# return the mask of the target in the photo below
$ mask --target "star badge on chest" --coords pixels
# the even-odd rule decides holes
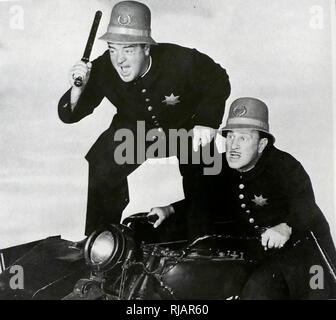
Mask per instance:
[[[179,97],[181,96],[175,96],[173,93],[169,96],[165,96],[165,100],[161,101],[164,103],[166,103],[167,106],[173,106],[180,102]]]
[[[254,199],[250,200],[255,203],[256,206],[261,206],[261,207],[268,204],[267,201],[268,199],[267,198],[263,198],[263,196],[262,195],[258,196],[254,195]]]

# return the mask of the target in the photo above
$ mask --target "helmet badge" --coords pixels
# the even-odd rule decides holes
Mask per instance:
[[[239,105],[235,107],[232,112],[235,117],[240,117],[244,116],[247,112],[247,110],[245,106],[244,106]]]
[[[131,16],[129,15],[119,15],[118,18],[118,23],[123,26],[130,25],[131,23]]]

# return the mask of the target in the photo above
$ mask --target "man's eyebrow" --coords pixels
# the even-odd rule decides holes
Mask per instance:
[[[252,133],[244,132],[239,132],[241,133],[237,133],[240,134],[242,136],[247,136],[251,137],[254,135]],[[230,133],[234,134],[234,131],[228,131],[228,133]]]

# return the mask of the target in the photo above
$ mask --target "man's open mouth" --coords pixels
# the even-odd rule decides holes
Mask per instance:
[[[121,73],[124,77],[125,76],[129,75],[131,70],[130,67],[131,66],[120,66]]]
[[[240,159],[241,155],[240,153],[236,152],[229,152],[230,159]]]

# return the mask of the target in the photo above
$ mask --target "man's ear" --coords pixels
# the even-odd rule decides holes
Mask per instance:
[[[144,46],[144,52],[146,56],[149,56],[150,50],[150,45],[146,44]]]
[[[258,153],[261,154],[264,150],[266,147],[268,143],[268,138],[262,138],[259,142],[258,149]]]

